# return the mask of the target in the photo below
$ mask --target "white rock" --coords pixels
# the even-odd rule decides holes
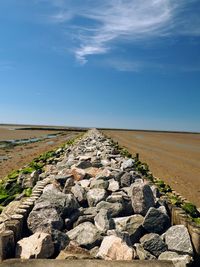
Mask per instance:
[[[53,243],[50,235],[46,233],[41,233],[37,232],[29,237],[23,239],[17,242],[16,251],[16,257],[19,258],[23,259],[40,258],[48,258],[52,256],[54,252],[54,245]]]

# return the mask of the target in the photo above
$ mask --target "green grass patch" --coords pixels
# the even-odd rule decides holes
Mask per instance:
[[[30,197],[32,193],[32,188],[26,188],[28,189],[24,189],[23,193],[24,193],[26,197]]]
[[[187,202],[185,203],[181,206],[183,210],[193,218],[197,218],[199,217],[199,213],[195,205],[189,202],[188,204]]]

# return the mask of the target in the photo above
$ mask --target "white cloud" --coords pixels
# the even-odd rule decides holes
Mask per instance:
[[[200,35],[200,21],[199,16],[196,15],[192,25],[188,18],[187,9],[190,9],[190,4],[199,1],[197,0],[179,0],[177,1],[171,0],[94,0],[44,0],[36,0],[38,1],[49,2],[59,10],[55,15],[51,17],[52,21],[61,23],[66,22],[73,35],[74,40],[76,40],[76,46],[73,50],[78,61],[83,64],[87,62],[88,56],[96,54],[105,54],[111,49],[112,49],[116,41],[124,41],[128,40],[133,42],[142,40],[171,34],[194,35]],[[77,21],[74,24],[73,18]]]

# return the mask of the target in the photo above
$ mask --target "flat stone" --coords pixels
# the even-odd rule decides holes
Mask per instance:
[[[87,198],[89,206],[96,206],[97,204],[103,200],[105,200],[107,196],[107,194],[106,190],[97,188],[93,188],[95,189],[90,189],[87,193]]]
[[[52,256],[54,252],[54,245],[53,243],[50,235],[45,233],[36,233],[32,235],[17,242],[16,251],[16,257],[19,258],[23,259],[40,258],[48,258]]]
[[[143,226],[148,232],[152,233],[156,233],[161,234],[167,230],[170,226],[170,221],[169,216],[159,210],[155,208],[150,208],[145,217],[144,221]]]
[[[79,245],[85,248],[90,249],[100,244],[102,238],[97,228],[92,223],[88,222],[85,222],[81,224],[74,228],[70,231],[66,232],[71,241],[72,240],[76,241]]]
[[[169,250],[172,251],[179,253],[185,253],[191,255],[193,255],[193,249],[190,238],[187,228],[183,225],[178,225],[170,227],[164,235],[164,238]]]
[[[108,236],[104,237],[104,238],[99,249],[99,251],[97,254],[97,258],[100,258],[106,260],[133,260],[134,256],[134,250],[125,243],[121,238],[114,236],[110,235],[112,236]]]
[[[175,252],[170,251],[166,251],[161,254],[160,255],[158,259],[159,260],[161,260],[172,261],[175,266],[176,267],[182,267],[191,266],[189,265],[193,262],[193,258],[191,256],[187,255],[181,255]]]
[[[164,242],[160,237],[158,234],[150,233],[151,234],[147,234],[140,239],[141,244],[145,250],[149,251],[152,254],[157,257],[163,252],[165,252],[167,250],[167,246]]]
[[[149,185],[144,183],[134,183],[132,187],[132,194],[131,198],[132,202],[132,206],[134,211],[134,213],[143,215],[144,217],[151,206],[152,208],[155,204],[154,197],[151,189]]]

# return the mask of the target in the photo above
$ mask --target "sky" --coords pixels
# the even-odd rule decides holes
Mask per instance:
[[[0,123],[15,123],[97,127],[144,129],[188,131],[200,131],[200,0],[57,0],[0,0]]]

